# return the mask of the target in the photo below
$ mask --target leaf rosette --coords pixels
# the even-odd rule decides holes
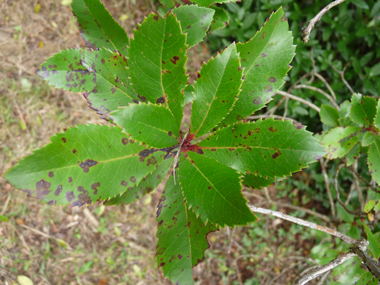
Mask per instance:
[[[128,39],[126,33],[111,17],[99,0],[74,0],[72,7],[88,49],[62,51],[46,61],[38,71],[39,75],[57,87],[84,93],[89,105],[108,121],[109,125],[90,125],[73,127],[52,137],[49,144],[23,159],[6,173],[5,177],[13,184],[44,203],[75,206],[103,202],[107,205],[130,204],[153,192],[156,187],[169,176],[157,208],[158,237],[157,263],[174,284],[193,284],[191,268],[204,259],[204,252],[209,246],[206,235],[225,226],[247,225],[257,219],[247,205],[247,201],[241,192],[243,185],[256,188],[261,188],[300,170],[324,155],[325,151],[315,138],[300,125],[287,121],[270,119],[247,123],[240,120],[263,107],[282,84],[295,50],[284,13],[281,8],[272,15],[255,37],[245,44],[233,44],[203,65],[193,86],[189,85],[185,67],[188,47],[201,41],[209,29],[218,29],[225,16],[218,9],[191,5],[175,8],[164,17],[151,13],[135,31],[133,39]],[[191,126],[188,133],[180,132],[185,102],[192,102]],[[209,6],[213,1],[192,1],[202,6]]]

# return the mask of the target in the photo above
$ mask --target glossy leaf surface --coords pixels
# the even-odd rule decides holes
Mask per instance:
[[[140,154],[146,148],[129,139],[122,133],[120,128],[98,125],[80,125],[75,128],[70,128],[63,133],[59,133],[51,138],[51,143],[42,148],[35,150],[33,154],[24,158],[4,175],[12,184],[26,192],[28,196],[40,199],[44,203],[62,205],[70,204],[73,206],[93,203],[99,200],[105,200],[125,192],[128,187],[135,186],[146,176],[153,171],[164,158],[166,152],[158,151],[145,156]]]
[[[375,138],[374,143],[371,144],[368,151],[368,164],[369,170],[374,180],[380,185],[380,140],[379,136],[375,136]]]
[[[133,203],[148,194],[155,190],[156,188],[161,182],[165,177],[170,168],[173,161],[173,157],[168,159],[164,159],[157,167],[153,172],[144,178],[142,180],[139,184],[132,187],[128,187],[127,191],[121,195],[113,198],[104,203],[106,205],[118,205],[122,204],[127,205]]]
[[[268,119],[263,121],[260,120],[253,123],[247,123],[230,126],[217,131],[212,135],[203,140],[199,145],[204,152],[205,156],[216,160],[237,170],[242,173],[250,172],[263,177],[273,178],[287,176],[308,166],[309,163],[313,162],[323,156],[325,152],[316,139],[312,137],[311,133],[306,131],[302,125],[295,125],[290,121],[276,121],[272,119]]]
[[[321,107],[320,116],[322,123],[323,123],[328,126],[332,127],[336,127],[339,126],[339,120],[338,122],[339,117],[339,113],[337,109],[328,105],[322,105]]]
[[[375,139],[375,135],[371,132],[366,132],[364,136],[363,137],[362,142],[362,146],[368,146],[373,143]]]
[[[379,284],[379,280],[370,273],[372,272],[365,272],[359,279],[356,284],[357,285],[377,285]]]
[[[289,63],[293,60],[295,49],[291,32],[289,32],[287,18],[286,20],[284,12],[281,7],[267,20],[263,27],[251,40],[244,44],[237,43],[237,50],[240,54],[241,61],[241,65],[244,69],[244,80],[239,98],[231,112],[221,124],[226,125],[239,121],[249,115],[262,108],[270,101],[272,97],[282,85],[285,77],[290,68]]]
[[[195,3],[201,6],[208,6],[214,3],[222,3],[237,2],[237,0],[191,0],[191,2]]]
[[[47,59],[36,72],[39,76],[48,81],[50,85],[67,90],[75,92],[85,92],[93,90],[95,86],[94,77],[81,63],[81,56],[84,50],[78,49],[66,49],[68,50],[63,50],[52,57]]]
[[[214,10],[212,9],[196,6],[198,5],[182,5],[176,8],[171,11],[176,15],[177,19],[180,23],[182,30],[182,32],[187,34],[187,44],[191,47],[202,41],[205,36],[210,26],[214,14]]]
[[[184,67],[187,59],[186,52],[186,35],[182,34],[180,25],[174,14],[169,13],[165,19],[157,15],[151,13],[137,29],[134,33],[134,39],[131,39],[129,51],[129,60],[131,79],[136,92],[143,96],[149,101],[153,103],[163,103],[170,108],[177,122],[179,128],[183,115],[184,95],[183,91],[187,83],[187,77]]]
[[[127,47],[129,43],[128,37],[125,31],[113,18],[105,8],[100,0],[73,0],[71,5],[74,14],[77,18],[80,32],[88,47],[93,49],[98,48],[105,47],[113,51],[117,51],[126,57],[128,56],[128,52]]]
[[[192,152],[187,152],[188,156],[181,154],[179,169],[180,181],[187,203],[202,220],[223,226],[227,225],[231,227],[238,225],[245,225],[256,220],[256,218],[248,207],[246,199],[242,196],[241,192],[240,175],[237,171],[203,155]]]
[[[109,116],[116,124],[122,127],[124,132],[131,135],[133,139],[146,144],[146,145],[158,148],[171,147],[178,144],[179,132],[177,124],[171,112],[164,106],[150,104],[144,104],[132,104],[128,107],[123,107],[112,113]]]
[[[107,114],[118,109],[118,107],[124,106],[128,106],[129,103],[139,102],[137,94],[133,89],[130,83],[127,60],[124,56],[117,52],[112,52],[107,49],[103,48],[96,51],[84,51],[82,55],[82,64],[94,75],[95,88],[86,93],[85,96],[92,109],[96,110],[98,114],[103,115],[100,117],[105,118]],[[143,101],[144,97],[140,99]]]
[[[173,284],[193,284],[192,267],[201,262],[204,258],[204,251],[209,248],[209,244],[207,240],[207,234],[218,229],[209,222],[206,226],[200,217],[196,217],[192,210],[188,210],[188,206],[183,197],[180,183],[174,184],[173,176],[171,176],[162,195],[158,206],[157,217],[158,226],[157,233],[158,240],[156,257],[158,266],[162,268],[165,274],[165,277],[169,277]]]
[[[240,91],[240,87],[242,83],[242,71],[240,68],[240,63],[235,44],[232,44],[220,54],[210,60],[207,64],[203,64],[200,75],[194,85],[193,100],[191,120],[191,128],[190,132],[198,137],[203,136],[214,128],[231,110]]]
[[[380,128],[380,100],[378,100],[377,108],[376,112],[376,116],[374,121],[375,125],[379,130]]]
[[[354,94],[352,98],[352,106],[350,114],[350,117],[353,121],[361,126],[368,126],[373,124],[375,115],[376,113],[376,103],[377,103],[375,99],[370,97],[366,97],[359,94]]]
[[[357,135],[362,128],[350,126],[345,128],[341,127],[338,127],[330,130],[324,133],[323,137],[321,142],[323,147],[325,148],[327,152],[326,157],[331,160],[338,157],[342,157],[349,152],[352,147],[359,141]]]

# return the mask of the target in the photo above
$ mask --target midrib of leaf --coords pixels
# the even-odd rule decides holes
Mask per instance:
[[[191,240],[190,238],[191,234],[190,229],[187,225],[188,239],[189,244],[191,259],[191,266],[192,264],[192,259],[193,255],[192,253]],[[189,220],[188,215],[188,209],[187,204],[188,203],[184,202],[184,208],[186,216],[186,222],[190,221]],[[179,180],[179,177],[177,177],[177,180]]]
[[[215,185],[205,176],[195,164],[196,163],[191,163],[191,161],[189,157],[186,157],[187,160],[189,160],[190,164],[195,167],[198,172],[209,182],[220,196],[221,197],[230,205],[240,213],[244,215],[246,214],[242,212],[241,212],[239,208],[236,208],[234,204],[233,204],[222,195]]]
[[[155,129],[164,133],[165,134],[167,134],[167,131],[161,129],[153,126],[151,125],[149,125],[147,124],[136,120],[136,122],[137,122],[144,125]]]
[[[222,81],[223,77],[224,74],[226,69],[224,68],[222,75],[221,74],[220,80],[218,86],[219,87],[217,87],[212,100],[210,104],[206,114],[203,119],[202,122],[195,133],[194,132],[195,137],[196,135],[199,131],[203,125],[205,120],[206,119],[211,108],[212,104],[214,101],[216,97],[216,95],[219,89],[221,81]],[[211,80],[210,82],[213,86],[214,88],[214,85]],[[228,64],[228,61],[227,62]]]
[[[260,53],[259,52],[257,56],[256,57],[256,58],[252,64],[249,68],[249,69],[245,70],[247,71],[243,73],[245,74],[248,74],[249,72],[255,64],[257,60],[260,56]],[[272,38],[274,31],[274,29],[273,29],[269,38],[267,42],[263,48],[262,47],[261,51],[265,50],[265,49],[270,41],[271,37]],[[257,35],[258,35],[260,31],[261,32],[261,30],[258,32],[256,34],[251,40],[254,40]],[[243,46],[244,46],[244,44],[240,45]],[[243,83],[244,85],[244,82]]]
[[[163,68],[162,64],[163,65],[162,61],[163,55],[163,51],[164,41],[166,29],[166,23],[167,19],[165,19],[164,24],[164,31],[161,44],[160,55],[160,79],[162,92],[165,102],[165,104],[170,111],[168,104],[167,99],[165,95],[165,92],[163,84],[163,74],[162,72]]]

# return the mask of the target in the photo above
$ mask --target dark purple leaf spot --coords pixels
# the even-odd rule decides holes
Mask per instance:
[[[199,154],[203,155],[204,153],[202,149],[198,149],[195,151]]]
[[[163,222],[163,220],[161,220],[158,224],[158,226],[161,226]]]
[[[77,151],[76,149],[72,149],[74,150],[71,152],[75,154]]]
[[[270,77],[269,76],[268,81],[273,83],[277,81],[278,80],[274,77]]]
[[[267,92],[267,93],[272,91],[273,89],[274,88],[270,85],[266,85],[264,88],[264,91]]]
[[[124,180],[122,180],[121,183],[122,186],[127,186],[128,183]]]
[[[254,104],[257,105],[258,105],[262,104],[262,98],[258,96],[259,97],[255,97],[253,101]]]
[[[267,54],[263,53],[262,52],[261,57],[267,57]]]
[[[54,175],[53,171],[50,171],[48,174],[49,177],[54,177]]]
[[[188,29],[192,28],[191,27],[191,25],[189,25],[185,28]]]
[[[81,162],[79,165],[83,170],[86,174],[87,173],[89,172],[89,168],[94,166],[99,162],[92,160],[88,159],[84,162]]]
[[[264,39],[266,36],[267,32],[265,31],[264,31],[261,36],[261,39]]]
[[[271,126],[269,129],[270,133],[271,131],[272,133],[277,131],[277,129],[275,129]]]
[[[99,186],[100,188],[100,182],[96,182],[98,183],[93,183],[91,186],[92,190],[94,190],[93,194],[96,195],[97,195],[98,189]]]
[[[171,59],[170,60],[173,64],[177,64],[175,63],[180,59],[179,56],[175,56]]]
[[[62,138],[62,140],[65,144],[66,142],[66,138]]]
[[[158,21],[158,16],[154,16],[154,20],[157,21]]]
[[[70,184],[73,180],[72,177],[69,177],[68,181]]]
[[[126,137],[122,138],[122,143],[123,145],[127,145],[129,140],[127,139],[129,138],[124,138]]]
[[[62,190],[62,185],[59,185],[57,188],[56,190],[55,188],[54,195],[57,196],[60,194],[61,194]]]
[[[164,97],[159,97],[161,98],[158,98],[156,102],[159,103],[164,103],[165,101]]]
[[[280,156],[281,153],[279,152],[277,152],[273,154],[272,157],[274,159],[275,159],[279,156]]]
[[[178,254],[178,259],[181,259],[183,256],[180,254]]]
[[[72,191],[68,191],[67,193],[66,191],[66,198],[68,202],[70,202],[74,200],[75,198],[75,196],[73,192]]]
[[[103,57],[101,60],[102,65],[103,64],[105,64],[105,61]]]
[[[37,198],[41,200],[43,199],[43,196],[45,196],[49,194],[50,192],[49,187],[50,189],[51,183],[42,179],[36,183],[36,188]]]
[[[134,183],[137,181],[135,177],[133,175],[130,179],[131,182]]]
[[[138,93],[138,97],[142,100],[140,101],[145,102],[146,101],[146,97],[142,96],[141,97]]]
[[[170,130],[168,133],[169,136],[172,136],[172,132]]]
[[[151,165],[155,165],[157,162],[156,158],[153,156],[147,160],[147,166]]]
[[[134,99],[133,101],[135,104],[139,104],[139,101]]]

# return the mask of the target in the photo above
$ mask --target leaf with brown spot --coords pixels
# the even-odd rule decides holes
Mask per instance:
[[[82,37],[85,41],[87,46],[92,49],[105,47],[113,51],[118,51],[126,57],[128,56],[128,51],[127,47],[129,44],[129,40],[125,31],[112,17],[101,2],[100,0],[74,0],[71,5],[74,14],[77,18],[79,24],[79,28]]]
[[[73,206],[93,203],[99,200],[104,200],[112,198],[123,193],[128,189],[120,183],[124,180],[128,181],[128,186],[133,187],[139,184],[141,180],[156,169],[156,165],[160,164],[166,155],[167,151],[158,151],[146,155],[145,160],[154,158],[157,164],[140,163],[140,153],[147,148],[136,143],[121,144],[122,140],[126,135],[122,133],[120,128],[101,125],[80,125],[75,128],[68,128],[66,132],[57,134],[51,138],[51,143],[39,149],[35,150],[33,154],[24,158],[17,164],[5,173],[5,178],[18,188],[28,190],[29,196],[37,198],[46,204],[55,199],[57,205],[65,205],[69,204]],[[75,155],[72,151],[74,146],[78,151]],[[66,144],[61,140],[64,135],[66,139]],[[128,179],[133,176],[133,183]]]
[[[114,112],[109,115],[112,120],[118,125],[124,128],[123,132],[130,134],[134,140],[145,143],[146,145],[158,148],[171,147],[178,144],[179,132],[179,128],[171,112],[164,106],[142,103],[140,104],[134,104],[127,107],[123,107]],[[171,132],[171,137],[167,134]]]
[[[370,146],[368,152],[368,164],[370,173],[375,181],[376,181],[379,186],[380,184],[380,140],[379,136],[374,136],[374,141]]]
[[[183,91],[187,82],[187,76],[185,72],[185,64],[187,59],[186,52],[187,48],[186,43],[186,35],[182,33],[180,24],[173,13],[169,13],[166,18],[151,13],[134,32],[134,38],[130,41],[129,58],[130,74],[134,89],[142,96],[152,103],[162,102],[172,113],[178,125],[178,131],[182,120],[184,103],[184,95]],[[157,20],[153,19],[157,16]]]
[[[225,28],[227,26],[228,26],[229,21],[229,17],[226,11],[222,8],[214,6],[210,6],[209,8],[213,9],[215,12],[213,16],[213,21],[212,19],[210,33],[211,33],[217,30]]]
[[[262,177],[273,178],[287,176],[308,166],[308,164],[314,162],[326,153],[320,144],[312,135],[312,134],[304,129],[299,129],[289,121],[275,120],[271,118],[264,120],[260,120],[253,123],[247,123],[230,126],[219,130],[213,135],[198,144],[204,152],[204,155],[220,162],[243,173],[253,173]],[[270,128],[278,130],[272,133]],[[234,151],[229,150],[234,147]]]
[[[167,276],[173,284],[193,284],[192,267],[196,265],[204,259],[204,252],[210,247],[206,236],[211,232],[219,229],[210,223],[206,224],[200,217],[197,218],[193,211],[188,209],[189,205],[185,202],[182,194],[182,190],[177,178],[177,184],[173,184],[175,183],[172,175],[166,185],[165,191],[162,195],[159,206],[160,211],[157,216],[158,227],[157,232],[158,241],[156,255],[158,267],[162,267],[166,278]]]
[[[203,40],[206,35],[206,33],[210,26],[211,22],[213,18],[214,10],[212,9],[196,6],[198,5],[182,5],[172,10],[172,11],[176,16],[177,20],[180,22],[183,33],[187,33],[187,43],[190,47],[194,46],[198,43]]]
[[[293,45],[293,39],[292,34],[289,30],[289,26],[287,21],[280,21],[284,14],[283,8],[279,8],[266,22],[258,33],[252,39],[245,43],[237,43],[237,50],[240,54],[241,62],[244,72],[245,79],[242,85],[242,90],[234,107],[231,112],[222,123],[224,126],[237,122],[238,115],[243,118],[264,107],[271,99],[284,82],[284,78],[290,69],[289,64],[292,60],[295,54],[295,45]]]
[[[53,57],[47,59],[37,70],[37,74],[45,80],[51,85],[56,87],[75,92],[87,92],[93,90],[95,86],[94,79],[94,75],[85,68],[81,63],[81,56],[84,51],[81,49],[67,49],[55,54]]]
[[[139,97],[132,87],[131,85],[127,59],[121,54],[117,52],[112,52],[104,48],[93,51],[85,50],[82,55],[82,64],[93,74],[94,78],[95,87],[84,95],[91,108],[97,111],[98,114],[102,115],[101,118],[105,119],[107,114],[118,109],[118,107],[127,106],[136,100],[140,101]]]
[[[171,166],[174,158],[170,158],[165,160],[161,162],[153,172],[149,174],[141,180],[141,182],[130,189],[128,186],[128,190],[120,196],[117,196],[103,203],[106,205],[120,205],[122,204],[127,205],[133,203],[148,194],[155,190],[157,187],[165,177]]]

